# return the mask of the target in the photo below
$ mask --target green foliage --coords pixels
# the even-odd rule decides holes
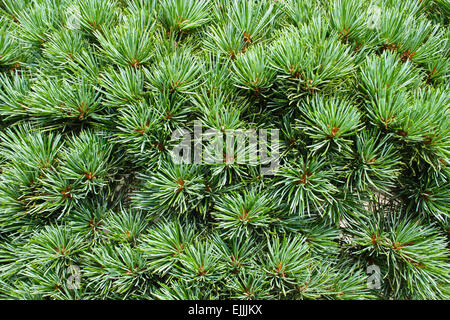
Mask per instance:
[[[300,158],[298,163],[284,166],[277,175],[278,178],[274,185],[273,197],[278,200],[279,204],[285,203],[291,213],[302,215],[306,214],[310,215],[312,211],[316,211],[321,212],[326,203],[334,202],[333,195],[337,190],[335,186],[331,183],[333,176],[333,172],[328,167],[326,162],[318,157],[311,157],[309,158]]]
[[[174,0],[152,1],[128,0],[0,0],[0,299],[449,299],[450,291],[448,240],[450,204],[449,49],[449,0],[387,0],[383,1],[323,0]],[[180,142],[202,148],[201,153],[176,149]],[[279,164],[270,174],[263,174],[272,156]]]
[[[384,267],[390,281],[387,281],[383,290],[397,294],[402,291],[408,290],[414,299],[435,299],[445,294],[446,289],[443,281],[447,276],[446,272],[448,260],[446,245],[446,238],[442,236],[436,227],[432,225],[421,225],[419,220],[408,218],[399,219],[400,215],[395,213],[388,217],[383,217],[383,208],[365,222],[360,224],[355,230],[355,240],[353,245],[359,249],[358,253],[363,253]],[[391,279],[390,274],[396,275]]]
[[[325,153],[331,145],[336,146],[339,152],[347,145],[353,142],[346,138],[357,133],[360,128],[360,114],[357,108],[348,101],[337,98],[333,98],[326,100],[321,97],[316,96],[315,100],[304,103],[301,109],[305,120],[300,122],[299,129],[303,131],[312,139],[317,140],[317,143],[310,146],[314,151],[319,150],[325,146]]]
[[[160,6],[161,10],[160,16],[160,20],[163,26],[170,31],[181,33],[186,32],[199,27],[209,21],[209,12],[210,2],[202,0],[197,1],[191,0],[165,0]]]
[[[152,171],[142,174],[140,178],[145,182],[141,190],[132,197],[136,207],[148,210],[153,214],[186,213],[190,208],[195,206],[203,196],[206,186],[202,177],[200,168],[194,166],[180,165],[174,164],[169,160],[163,165],[162,170],[156,168]]]
[[[154,25],[144,11],[139,14],[133,15],[124,23],[108,31],[102,30],[102,32],[96,30],[95,34],[102,48],[100,52],[106,56],[113,63],[124,67],[131,66],[137,69],[143,65],[148,64],[152,58],[153,48],[151,42],[152,30]]]
[[[249,192],[245,191],[242,196],[240,193],[233,192],[224,196],[224,198],[218,200],[218,202],[215,208],[216,212],[212,212],[212,214],[217,221],[217,228],[224,229],[224,233],[228,234],[232,237],[237,236],[243,231],[248,234],[250,230],[263,230],[268,227],[275,217],[269,216],[274,214],[269,196],[261,193],[256,190],[250,190]]]

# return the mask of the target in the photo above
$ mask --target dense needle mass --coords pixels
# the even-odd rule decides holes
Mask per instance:
[[[148,0],[0,0],[0,299],[450,299],[450,285],[448,244],[450,200],[449,27],[450,2],[446,0],[302,0]],[[228,139],[235,131],[247,134]]]

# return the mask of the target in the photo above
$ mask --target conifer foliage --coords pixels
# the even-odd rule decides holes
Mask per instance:
[[[450,299],[450,284],[448,243],[450,206],[449,17],[449,0],[161,0],[0,0],[0,299]],[[279,129],[279,141],[267,140],[264,146],[273,153],[277,146],[279,167],[270,174],[262,174],[263,158],[246,162],[225,150],[209,150],[204,134],[204,156],[225,155],[213,163],[178,163],[171,152],[178,143],[173,132],[193,133],[199,123],[204,132],[214,129],[223,134],[237,129]]]

